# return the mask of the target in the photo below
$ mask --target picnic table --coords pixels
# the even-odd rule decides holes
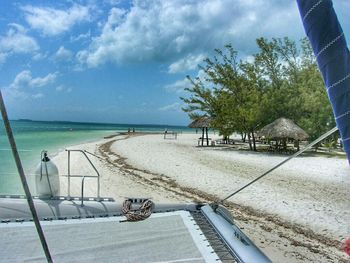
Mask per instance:
[[[215,141],[217,144],[231,144],[231,145],[235,144],[234,140],[232,139],[219,139]]]
[[[202,142],[203,139],[205,143],[208,138],[208,142],[209,141],[213,140],[210,138],[203,137],[205,138],[199,137],[198,140],[198,146],[200,146]]]

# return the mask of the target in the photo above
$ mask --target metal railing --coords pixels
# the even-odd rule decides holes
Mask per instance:
[[[98,171],[95,166],[90,159],[87,154],[91,155],[98,158],[102,158],[98,156],[85,150],[73,149],[75,150],[67,149],[66,150],[68,154],[68,172],[67,176],[68,180],[68,196],[70,199],[71,195],[71,178],[82,178],[81,187],[81,206],[83,206],[84,196],[84,188],[85,178],[96,178],[97,180],[97,200],[100,200],[100,175]],[[85,157],[93,169],[95,171],[96,175],[72,175],[71,172],[71,152],[79,152],[85,156]]]

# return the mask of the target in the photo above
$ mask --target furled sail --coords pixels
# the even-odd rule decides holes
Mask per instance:
[[[307,35],[310,41],[326,86],[327,92],[332,105],[336,123],[341,135],[343,145],[348,157],[350,163],[350,55],[344,34],[338,20],[331,0],[297,0],[302,21]]]
[[[302,21],[307,35],[310,41],[326,86],[328,95],[332,105],[336,122],[342,138],[343,145],[348,157],[350,164],[350,56],[345,37],[335,12],[333,8],[333,4],[331,0],[297,0]],[[342,249],[350,256],[350,238],[345,241]]]

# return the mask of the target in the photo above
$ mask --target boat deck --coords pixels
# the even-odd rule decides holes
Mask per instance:
[[[208,205],[190,203],[186,204],[156,204],[152,214],[147,220],[135,222],[126,222],[121,212],[121,203],[117,203],[112,199],[105,199],[98,201],[86,199],[82,207],[80,199],[69,200],[58,197],[53,199],[44,199],[34,198],[35,206],[54,262],[227,262],[271,262],[235,225],[229,214],[225,215],[225,208],[220,213],[216,212]],[[21,197],[0,197],[0,262],[47,262],[43,251],[25,199]],[[136,209],[140,200],[134,199]]]
[[[44,221],[42,225],[54,262],[191,262],[195,263],[208,262],[217,262],[219,258],[197,225],[189,211],[177,211],[154,214],[146,220],[138,222],[119,222],[126,218],[120,216],[100,218],[93,218],[62,220]],[[24,222],[22,223],[14,223],[0,224],[1,237],[0,242],[0,262],[46,262],[33,222]]]

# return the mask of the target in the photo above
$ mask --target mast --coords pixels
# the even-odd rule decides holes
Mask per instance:
[[[297,2],[305,31],[311,43],[318,65],[323,77],[328,95],[333,108],[335,119],[340,132],[344,149],[350,161],[350,54],[344,34],[336,14],[331,0],[297,0]]]
[[[31,194],[29,188],[24,172],[23,167],[19,155],[16,144],[8,117],[5,105],[3,99],[2,94],[0,89],[0,108],[4,124],[11,147],[21,181],[26,197],[30,210],[32,214],[36,229],[46,257],[48,263],[53,262],[43,231],[41,227]]]

